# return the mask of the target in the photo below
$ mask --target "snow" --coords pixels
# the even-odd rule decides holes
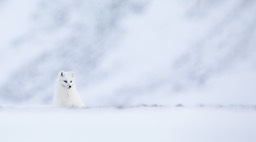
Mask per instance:
[[[106,141],[117,142],[139,142],[143,141],[148,142],[206,142],[228,142],[226,141],[235,142],[254,142],[256,139],[255,133],[256,129],[256,125],[255,121],[256,117],[256,111],[255,107],[249,108],[239,108],[193,107],[149,107],[127,108],[120,109],[114,108],[98,108],[76,109],[63,109],[46,107],[44,108],[37,108],[5,108],[0,110],[0,140],[4,142],[18,142],[22,141],[31,142],[37,141],[42,142],[46,141],[51,142],[59,141],[66,142],[72,141],[81,142],[87,141],[96,142]]]
[[[256,27],[256,1],[232,0],[204,0],[107,0],[103,1],[97,0],[76,1],[60,0],[49,1],[39,0],[0,0],[0,54],[1,58],[0,83],[0,142],[40,141],[44,142],[59,141],[63,142],[78,141],[147,142],[256,142],[256,122],[256,98],[255,94],[256,74]],[[51,106],[55,79],[60,70],[72,70],[76,72],[78,90],[83,98],[87,108],[77,109],[56,108]]]
[[[0,63],[6,65],[3,67],[4,71],[1,71],[0,78],[0,84],[4,80],[15,70],[16,70],[26,63],[30,61],[33,56],[34,52],[31,52],[28,47],[20,49],[16,49],[10,46],[10,44],[13,44],[16,38],[23,37],[31,27],[32,26],[31,19],[31,13],[35,10],[35,6],[38,4],[38,0],[28,0],[25,2],[17,0],[12,0],[10,1],[2,1],[3,5],[1,6],[4,7],[0,10],[0,14],[1,24],[0,29],[1,33],[0,38],[1,38],[0,45],[0,55],[2,59]],[[6,61],[8,61],[8,64],[6,64]],[[14,58],[9,58],[11,57],[16,57]],[[15,12],[12,10],[15,9]]]
[[[103,77],[97,78],[89,83],[87,87],[81,88],[82,94],[90,94],[84,97],[89,105],[97,103],[109,105],[134,105],[144,103],[171,104],[181,102],[191,104],[205,103],[210,104],[255,104],[255,89],[254,84],[256,84],[255,73],[255,41],[256,35],[254,31],[255,27],[250,24],[256,23],[251,13],[255,13],[256,8],[256,3],[245,3],[239,0],[235,1],[189,1],[156,0],[150,2],[142,13],[137,15],[131,15],[121,21],[120,26],[125,30],[125,36],[120,41],[117,48],[109,49],[110,54],[106,54],[96,69]]]
[[[0,12],[1,25],[0,30],[2,34],[0,36],[2,40],[0,42],[0,50],[1,52],[2,48],[6,48],[5,46],[15,38],[16,38],[23,35],[29,30],[32,25],[31,20],[30,22],[31,15],[30,15],[35,9],[35,7],[38,2],[38,0],[26,0],[26,2],[21,1],[17,0],[13,0],[9,1],[1,1],[2,6]],[[13,11],[15,8],[15,12]]]
[[[53,84],[57,74],[61,70],[72,70],[76,72],[78,89],[88,106],[107,105],[133,105],[148,104],[171,105],[176,103],[193,104],[203,103],[208,104],[255,104],[255,70],[256,40],[255,23],[256,3],[252,1],[235,0],[219,1],[204,1],[193,0],[189,1],[161,0],[150,1],[146,0],[107,0],[103,2],[98,0],[78,1],[57,1],[29,0],[23,1],[14,0],[10,1],[1,1],[0,17],[1,23],[0,32],[1,30],[0,52],[2,68],[0,72],[0,104],[50,104],[54,88]]]

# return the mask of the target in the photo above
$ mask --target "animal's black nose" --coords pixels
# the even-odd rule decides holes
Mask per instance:
[[[69,90],[72,86],[68,86]]]

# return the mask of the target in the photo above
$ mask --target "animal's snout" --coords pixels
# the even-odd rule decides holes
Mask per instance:
[[[69,89],[73,86],[71,86],[69,84],[68,89]]]

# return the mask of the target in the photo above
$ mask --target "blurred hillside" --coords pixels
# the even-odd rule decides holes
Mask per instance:
[[[2,59],[0,63],[2,67],[0,71],[0,103],[16,103],[47,104],[51,103],[56,75],[61,70],[72,70],[76,72],[78,88],[87,105],[115,105],[148,104],[197,103],[255,104],[256,64],[256,2],[251,0],[184,0],[180,1],[168,0],[106,0],[102,1],[96,0],[76,0],[72,1],[60,0],[45,1],[41,0],[27,0],[23,1],[13,0],[0,0],[0,29],[1,33],[0,52]]]

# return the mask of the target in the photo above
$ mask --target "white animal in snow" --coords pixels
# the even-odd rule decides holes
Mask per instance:
[[[74,72],[69,72],[61,71],[58,76],[56,83],[55,90],[55,104],[60,107],[83,107],[84,105],[84,104],[77,90],[76,85],[75,77]]]

